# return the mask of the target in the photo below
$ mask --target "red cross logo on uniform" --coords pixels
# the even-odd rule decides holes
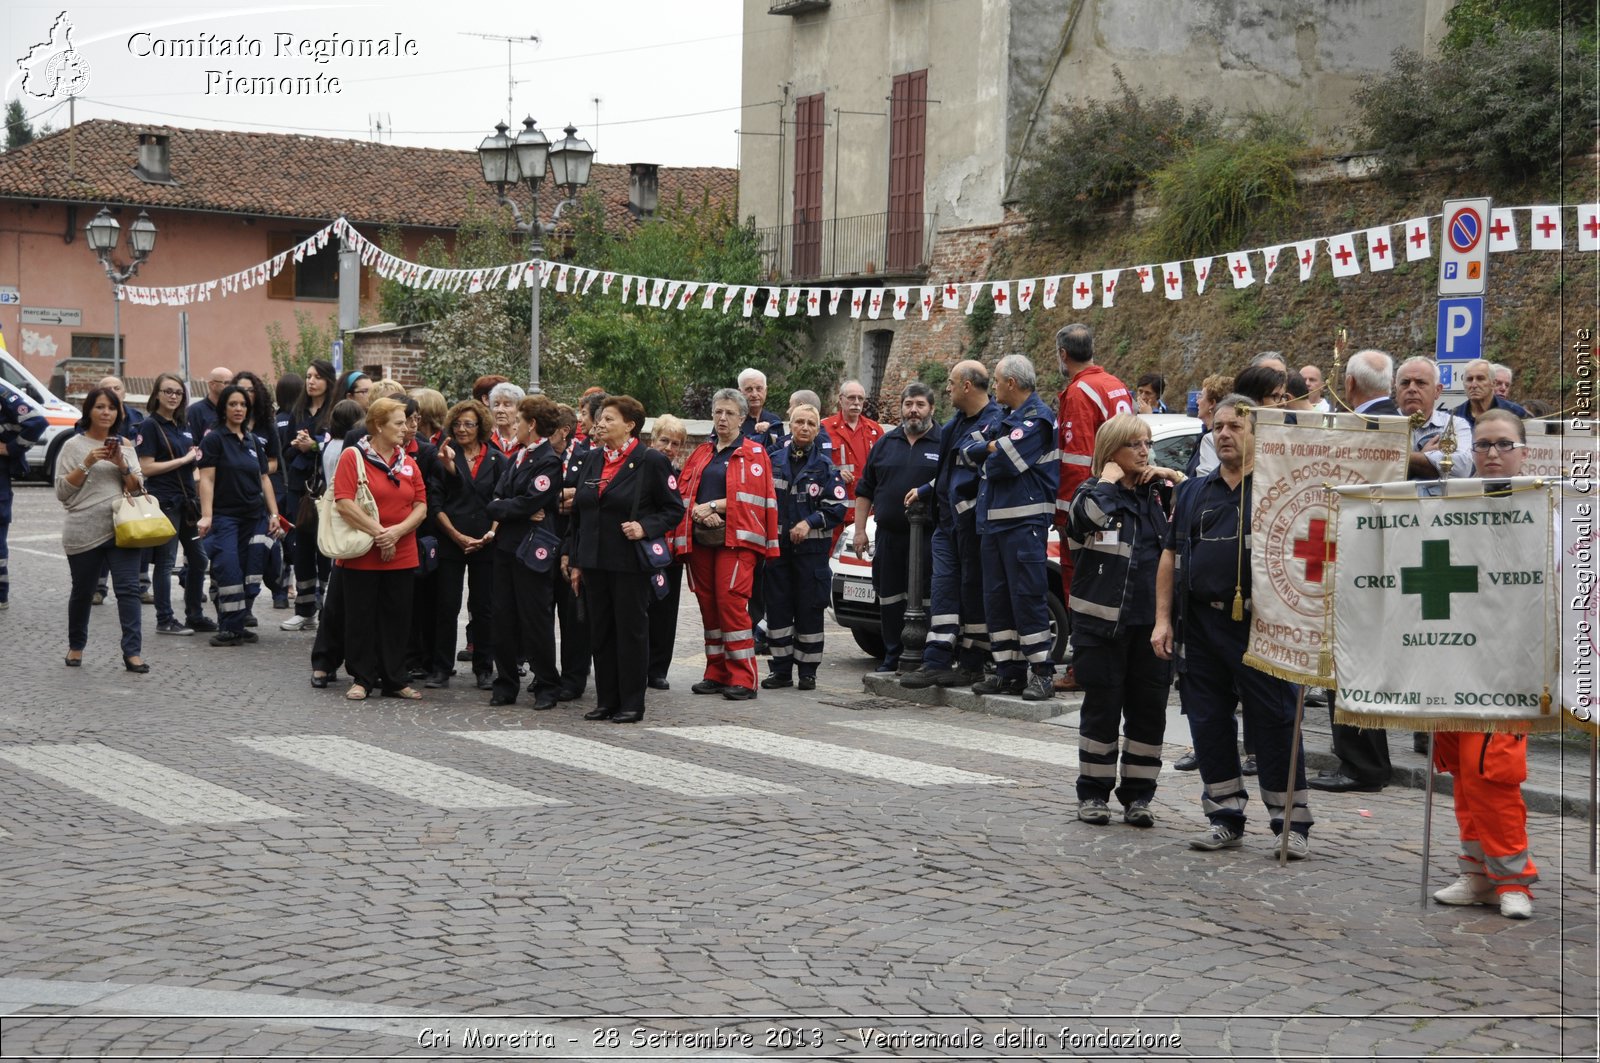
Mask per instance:
[[[1324,564],[1336,561],[1336,544],[1326,539],[1327,523],[1325,519],[1314,519],[1309,522],[1308,538],[1294,540],[1293,557],[1305,561],[1305,579],[1309,582],[1322,583],[1324,579]]]

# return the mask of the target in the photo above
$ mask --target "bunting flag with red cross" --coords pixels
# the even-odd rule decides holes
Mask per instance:
[[[1136,268],[1135,272],[1139,278],[1141,293],[1148,293],[1154,290],[1159,278],[1157,269],[1152,265],[1143,265]]]
[[[850,315],[851,319],[860,319],[871,289],[859,287],[854,289],[851,294]]]
[[[905,320],[910,301],[908,287],[896,287],[893,291],[893,320]]]
[[[1581,252],[1592,252],[1600,249],[1600,203],[1582,204],[1577,209],[1578,226],[1577,249]]]
[[[1337,722],[1365,728],[1524,734],[1560,730],[1560,611],[1552,541],[1556,483],[1536,476],[1505,480],[1461,479],[1336,486],[1338,559],[1334,570],[1333,619]]]
[[[1038,283],[1037,279],[1026,279],[1019,282],[1016,300],[1016,308],[1019,313],[1029,311],[1033,297]]]
[[[1250,553],[1251,627],[1245,663],[1291,682],[1327,686],[1332,678],[1328,618],[1325,608],[1334,563],[1340,558],[1325,484],[1368,484],[1405,477],[1411,438],[1409,419],[1398,415],[1371,417],[1346,413],[1310,416],[1279,409],[1258,409],[1256,417]]]
[[[1183,293],[1183,280],[1181,264],[1177,262],[1168,262],[1161,266],[1163,288],[1166,298],[1170,300],[1181,300]]]
[[[1101,286],[1101,301],[1102,307],[1109,308],[1114,305],[1114,298],[1121,269],[1112,269],[1100,272]]]
[[[839,304],[841,300],[847,293],[847,289],[841,288],[834,288],[830,290],[828,306],[828,314],[833,315],[837,313]]]
[[[1431,257],[1431,239],[1429,218],[1415,218],[1404,223],[1402,227],[1406,252],[1406,261],[1411,262]]]
[[[1299,270],[1299,281],[1304,282],[1309,280],[1312,274],[1315,261],[1315,248],[1318,240],[1296,242],[1293,247]]]
[[[1330,267],[1334,277],[1348,277],[1360,274],[1360,266],[1355,247],[1353,234],[1346,234],[1327,239],[1327,248],[1330,260]]]
[[[1044,308],[1052,308],[1056,306],[1057,298],[1064,276],[1058,275],[1044,278],[1044,283],[1042,300]]]
[[[929,319],[938,290],[931,286],[923,286],[920,290],[921,319],[925,321]]]
[[[1274,273],[1282,257],[1284,245],[1265,248],[1262,252],[1263,258],[1263,284],[1270,284]]]
[[[1092,278],[1091,274],[1079,274],[1072,279],[1072,308],[1077,309],[1089,308],[1093,301],[1093,289],[1091,285]]]
[[[1391,229],[1387,226],[1381,226],[1366,230],[1364,235],[1367,251],[1369,273],[1393,269],[1394,258]]]
[[[1211,257],[1193,259],[1192,265],[1197,285],[1196,295],[1203,294],[1210,275],[1212,262],[1215,260]]]
[[[1518,250],[1518,241],[1514,219],[1514,212],[1512,208],[1492,208],[1489,228],[1489,251],[1494,252],[1504,252]]]
[[[1561,208],[1557,206],[1536,206],[1531,208],[1530,249],[1535,250],[1560,250],[1563,245],[1563,235],[1561,213]]]
[[[959,298],[960,292],[958,285],[952,281],[945,284],[941,291],[941,305],[943,309],[957,309],[961,306]]]
[[[1011,299],[1008,282],[1000,281],[991,284],[991,294],[996,314],[1007,315],[1012,314]]]
[[[1234,252],[1227,255],[1229,273],[1236,289],[1250,287],[1254,282],[1254,275],[1247,252]]]

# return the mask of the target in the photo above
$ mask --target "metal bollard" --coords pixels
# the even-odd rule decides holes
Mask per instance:
[[[907,588],[907,607],[904,617],[901,639],[902,646],[900,669],[902,673],[909,673],[921,667],[929,629],[929,620],[923,591],[925,558],[923,547],[924,537],[923,529],[932,519],[928,502],[920,498],[905,509],[910,531]]]

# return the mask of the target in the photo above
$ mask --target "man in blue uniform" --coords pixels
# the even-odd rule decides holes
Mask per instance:
[[[1005,410],[989,434],[977,498],[976,526],[980,541],[985,593],[985,612],[996,675],[978,682],[972,689],[979,694],[1020,694],[1028,701],[1044,701],[1053,697],[1052,637],[1047,599],[1047,547],[1049,530],[1054,518],[1060,473],[1055,414],[1036,394],[1036,371],[1028,357],[1016,353],[999,359],[993,375],[995,396]]]
[[[4,382],[0,382],[0,609],[8,608],[9,598],[9,559],[8,536],[11,521],[13,496],[12,481],[26,478],[29,469],[26,453],[30,445],[39,441],[48,427],[48,422],[40,410],[31,403],[27,397]]]
[[[876,517],[876,546],[873,558],[873,585],[878,597],[885,656],[875,671],[886,673],[898,672],[902,650],[901,638],[908,596],[910,552],[913,548],[910,525],[906,513],[906,497],[937,474],[940,434],[933,421],[934,391],[927,385],[917,380],[904,388],[901,400],[901,423],[883,436],[871,450],[858,484],[851,546],[859,557],[870,546],[865,523],[870,508]],[[932,521],[927,521],[916,545],[926,562],[931,552]],[[923,564],[924,583],[915,593],[926,596],[931,566]]]
[[[1255,742],[1261,799],[1267,808],[1275,835],[1282,832],[1286,805],[1290,806],[1288,858],[1299,860],[1308,856],[1311,816],[1308,805],[1303,750],[1297,757],[1292,803],[1287,792],[1288,761],[1294,729],[1294,688],[1290,683],[1243,664],[1249,631],[1251,565],[1249,524],[1253,435],[1244,395],[1232,394],[1219,401],[1213,415],[1212,431],[1220,464],[1213,472],[1179,485],[1157,575],[1156,620],[1150,640],[1158,657],[1177,660],[1181,698],[1203,784],[1202,805],[1211,827],[1189,841],[1192,848],[1209,851],[1242,846],[1248,797],[1241,769],[1233,712],[1236,701],[1241,703]]]
[[[969,685],[981,679],[989,648],[984,609],[981,546],[977,531],[976,510],[980,468],[988,456],[988,443],[1002,415],[1002,408],[989,397],[989,373],[980,361],[968,360],[957,363],[952,369],[946,386],[956,412],[942,428],[937,478],[916,488],[919,497],[937,499],[937,521],[932,540],[932,572],[929,633],[921,668],[903,677],[902,686],[915,689],[937,685],[947,687]]]

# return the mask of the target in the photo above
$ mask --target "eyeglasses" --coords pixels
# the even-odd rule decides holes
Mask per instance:
[[[1480,440],[1472,442],[1472,450],[1477,453],[1486,454],[1492,450],[1503,454],[1518,449],[1526,448],[1527,444],[1506,440]]]
[[[164,396],[175,396],[182,397],[185,393],[183,390],[170,388],[160,388],[159,393]]]

